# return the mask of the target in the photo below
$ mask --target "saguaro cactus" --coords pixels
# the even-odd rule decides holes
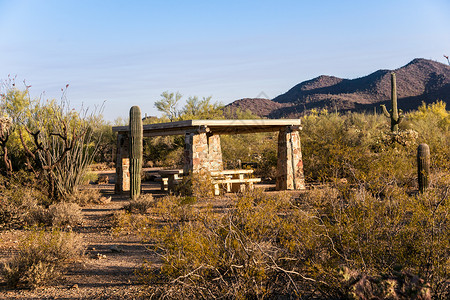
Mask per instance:
[[[391,119],[391,131],[394,132],[398,132],[398,125],[403,119],[402,110],[399,110],[397,106],[397,94],[396,81],[396,77],[395,73],[391,73],[391,102],[392,108],[389,113],[387,110],[385,105],[381,105],[383,112],[387,117]]]
[[[141,109],[137,106],[133,106],[130,110],[130,119],[129,123],[130,133],[130,198],[134,200],[138,198],[140,194],[141,186],[141,177],[142,159],[143,137],[143,129],[141,115]]]
[[[418,170],[418,178],[419,190],[421,193],[425,192],[429,185],[430,163],[430,150],[428,145],[424,143],[423,143],[418,146],[417,158]]]

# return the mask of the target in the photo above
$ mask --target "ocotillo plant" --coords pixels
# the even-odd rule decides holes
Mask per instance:
[[[391,100],[392,108],[389,113],[387,110],[385,105],[381,105],[383,112],[387,117],[391,119],[391,132],[398,132],[398,125],[403,119],[402,111],[397,109],[397,94],[396,81],[396,77],[395,73],[391,73]]]
[[[141,184],[142,153],[143,143],[143,128],[140,109],[137,105],[130,108],[130,119],[129,123],[130,133],[130,195],[131,199],[135,200],[140,196]]]
[[[423,143],[418,146],[417,158],[418,170],[418,178],[419,190],[422,194],[423,193],[425,192],[429,185],[430,163],[430,150],[428,145],[424,143]]]

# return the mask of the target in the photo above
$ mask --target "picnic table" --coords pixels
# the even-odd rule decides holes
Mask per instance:
[[[159,170],[158,173],[160,174],[161,178],[161,190],[164,191],[173,191],[175,186],[178,184],[178,181],[183,174],[183,169],[171,169],[169,170]]]
[[[250,169],[232,169],[234,170],[213,171],[210,173],[214,190],[214,195],[220,195],[221,188],[229,192],[243,192],[247,189],[253,189],[253,183],[261,182],[261,178],[250,178],[249,175],[253,174],[254,170]],[[171,169],[169,170],[159,170],[158,172],[161,177],[161,191],[173,191],[176,186],[183,175],[183,169]]]
[[[253,184],[257,182],[261,182],[261,178],[253,178],[247,177],[255,171],[251,169],[235,169],[231,170],[215,171],[211,172],[212,180],[214,188],[214,194],[219,195],[221,186],[228,192],[243,192],[247,189],[253,189]]]

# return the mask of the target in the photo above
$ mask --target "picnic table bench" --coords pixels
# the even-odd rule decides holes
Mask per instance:
[[[214,171],[210,173],[214,190],[214,195],[220,195],[221,188],[229,192],[242,192],[248,189],[253,189],[253,183],[261,182],[261,178],[253,178],[245,177],[253,173],[253,169],[235,169],[233,170]],[[183,169],[172,169],[170,170],[159,170],[158,172],[161,177],[161,191],[173,191],[175,186],[179,183],[179,181],[183,175]]]
[[[160,174],[161,178],[161,190],[164,191],[173,191],[174,188],[177,183],[178,185],[178,181],[183,174],[183,169],[173,169],[169,170],[159,170],[158,173]]]
[[[217,171],[211,172],[212,180],[214,188],[214,195],[220,195],[220,187],[222,187],[228,192],[243,192],[247,189],[253,189],[253,183],[261,182],[261,178],[251,178],[245,177],[253,173],[253,169],[235,169],[233,170],[229,170]]]

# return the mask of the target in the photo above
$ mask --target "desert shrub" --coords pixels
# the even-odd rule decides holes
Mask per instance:
[[[143,239],[155,243],[155,250],[162,260],[162,266],[147,263],[140,274],[142,280],[149,285],[152,296],[174,298],[184,297],[201,298],[274,298],[278,297],[367,298],[428,299],[432,296],[446,298],[450,291],[449,273],[450,267],[448,259],[450,252],[448,189],[433,189],[422,195],[411,195],[404,187],[393,185],[381,197],[360,186],[353,187],[344,183],[308,191],[293,199],[288,193],[268,194],[256,189],[236,197],[230,208],[220,213],[215,213],[209,208],[183,204],[183,197],[168,196],[151,209],[152,219],[140,224],[139,231]]]
[[[396,134],[390,133],[384,117],[379,115],[371,115],[355,113],[349,113],[344,115],[323,113],[316,113],[303,117],[303,129],[301,136],[305,175],[307,181],[334,182],[344,179],[351,184],[363,185],[377,195],[383,194],[390,185],[396,185],[414,188],[416,173],[415,159],[417,150],[417,146],[420,142],[420,132],[412,129],[405,129]]]
[[[144,161],[151,161],[156,166],[171,167],[171,168],[180,166],[183,162],[184,154],[184,136],[165,136],[163,137],[159,137],[145,138],[143,145],[143,157]]]
[[[197,198],[189,196],[176,196],[170,195],[159,199],[158,200],[152,212],[158,216],[158,218],[163,220],[167,222],[182,222],[196,219],[198,210],[194,205],[197,201]]]
[[[81,206],[84,206],[90,204],[101,204],[103,203],[102,199],[104,198],[101,193],[99,189],[93,189],[89,188],[87,189],[81,189],[76,191],[75,190],[73,194],[66,196],[66,201],[69,202],[75,203]]]
[[[148,209],[155,206],[155,202],[152,195],[150,194],[141,194],[139,198],[135,200],[131,200],[128,204],[123,207],[124,210],[130,213],[138,213],[143,214],[147,213]]]
[[[52,225],[59,227],[68,226],[73,227],[78,225],[82,223],[83,215],[82,217],[81,208],[77,204],[73,203],[64,202],[60,202],[52,205],[48,208],[51,221]]]
[[[213,197],[214,193],[212,179],[209,173],[202,170],[200,172],[193,174],[192,173],[188,175],[183,177],[175,187],[174,192],[176,194],[188,197],[192,197],[199,200]]]
[[[322,262],[322,266],[330,269],[322,273],[323,281],[327,282],[336,294],[342,293],[342,282],[333,280],[336,266],[343,265],[362,274],[377,277],[383,276],[393,278],[402,274],[412,274],[422,281],[422,286],[431,288],[434,295],[448,294],[448,273],[450,269],[448,263],[449,246],[448,242],[447,215],[449,206],[445,204],[436,205],[445,195],[409,196],[401,188],[394,188],[389,197],[383,199],[377,198],[363,189],[352,193],[349,198],[335,198],[325,203],[324,210],[320,219],[326,229],[327,236],[332,243],[332,247],[328,246],[328,251],[333,250],[329,254],[331,258],[326,262]],[[441,289],[447,285],[446,292]]]
[[[275,148],[271,148],[263,149],[259,162],[256,169],[255,170],[255,176],[260,177],[266,180],[273,180],[276,178],[277,158],[277,149],[274,147]]]
[[[231,165],[235,164],[237,160],[241,160],[243,162],[253,162],[261,164],[266,157],[272,158],[273,151],[277,151],[277,133],[254,133],[250,134],[228,135],[221,135],[221,145],[224,162],[230,162]],[[274,163],[274,159],[269,159],[263,163],[267,163],[266,169],[269,169],[269,163]],[[275,165],[276,167],[276,160]]]
[[[407,121],[412,128],[418,132],[420,143],[426,143],[430,146],[430,150],[432,154],[431,159],[431,168],[437,171],[449,173],[450,167],[450,151],[448,150],[450,146],[450,112],[446,110],[446,104],[439,100],[438,102],[426,105],[425,103],[416,111],[410,113],[407,117]]]
[[[250,193],[238,198],[235,209],[221,216],[204,211],[201,215],[193,212],[194,218],[182,220],[175,214],[165,217],[166,224],[147,232],[149,240],[156,239],[157,247],[164,263],[160,270],[150,265],[141,274],[142,279],[149,284],[155,296],[172,298],[183,297],[209,298],[214,297],[237,298],[269,297],[277,295],[299,295],[298,284],[291,279],[298,276],[297,272],[290,268],[289,263],[299,259],[289,256],[273,242],[279,239],[284,243],[290,242],[284,238],[289,231],[302,230],[307,223],[313,221],[308,215],[295,213],[296,217],[288,218],[277,213],[289,211],[285,208],[293,206],[286,195],[270,197],[255,193]]]
[[[3,265],[1,272],[6,282],[10,286],[16,287],[23,286],[32,288],[43,287],[59,277],[63,272],[66,265],[79,259],[83,253],[84,250],[81,238],[73,232],[68,232],[54,231],[50,232],[40,231],[36,231],[31,233],[20,243],[18,253],[8,262]]]
[[[140,235],[144,232],[147,232],[149,226],[152,226],[153,222],[149,216],[140,214],[128,213],[123,210],[121,210],[114,213],[111,220],[113,225],[112,233],[115,235],[128,234],[136,234]]]
[[[80,181],[81,183],[85,184],[89,184],[91,182],[95,182],[97,181],[99,177],[98,174],[90,171],[86,172]]]
[[[25,182],[29,180],[25,177],[19,179],[15,178],[4,179],[3,184],[5,185],[0,185],[0,228],[19,228],[28,225],[32,225],[40,223],[44,224],[48,223],[48,215],[45,207],[50,201],[45,195],[33,186],[33,183]]]

